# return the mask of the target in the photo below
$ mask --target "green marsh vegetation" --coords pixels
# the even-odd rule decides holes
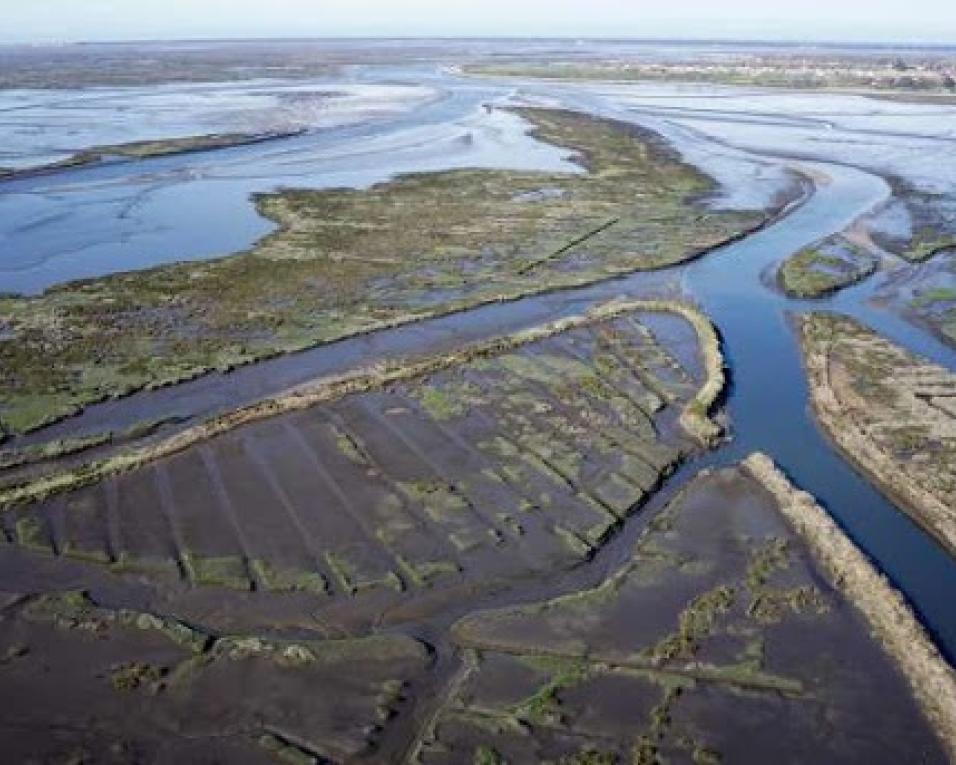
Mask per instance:
[[[534,125],[538,138],[570,149],[587,172],[562,174],[464,170],[405,176],[367,190],[289,191],[256,197],[259,210],[277,223],[278,230],[247,252],[200,263],[183,263],[59,286],[37,297],[0,297],[0,424],[7,432],[26,432],[75,413],[85,405],[148,387],[159,387],[347,336],[527,294],[596,281],[618,273],[657,268],[685,260],[763,223],[763,213],[707,212],[694,202],[713,190],[715,182],[684,163],[656,136],[616,123],[567,112],[524,109],[519,112]],[[526,195],[542,188],[560,188],[564,194],[529,200]]]
[[[823,297],[866,278],[875,272],[878,264],[875,258],[839,235],[797,253],[783,262],[778,273],[778,278],[781,288],[791,297],[806,298]]]
[[[956,405],[956,374],[911,353],[850,318],[822,312],[802,317],[801,338],[815,412],[821,423],[842,450],[938,540],[951,553],[956,553]]]

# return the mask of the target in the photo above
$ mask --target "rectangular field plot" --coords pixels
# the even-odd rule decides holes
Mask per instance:
[[[389,599],[426,588],[472,586],[573,566],[594,553],[632,511],[644,501],[691,446],[676,422],[701,384],[632,312],[614,318],[598,319],[470,356],[427,377],[413,377],[239,428],[133,472],[15,512],[7,535],[15,542],[124,569],[177,571],[189,586],[223,587],[260,593],[299,591],[336,599],[374,592]]]

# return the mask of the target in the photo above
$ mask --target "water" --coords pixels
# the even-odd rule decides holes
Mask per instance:
[[[58,90],[0,90],[0,128],[6,139],[0,150],[0,167],[27,169],[68,159],[75,153],[94,146],[100,147],[147,140],[161,140],[205,134],[246,134],[283,133],[306,129],[367,122],[381,116],[407,111],[435,97],[429,88],[364,84],[322,80],[282,82],[266,79],[229,83],[181,83],[131,87]]]
[[[889,189],[878,177],[834,165],[826,169],[835,182],[819,191],[816,200],[768,231],[693,264],[686,273],[685,284],[721,330],[732,379],[727,405],[733,425],[734,441],[716,456],[721,464],[735,463],[756,449],[768,453],[799,487],[811,492],[845,530],[904,591],[949,657],[956,655],[956,615],[951,594],[956,590],[956,563],[939,545],[865,480],[837,454],[810,415],[808,388],[791,319],[794,309],[834,309],[853,316],[912,348],[956,368],[956,353],[912,328],[905,329],[866,303],[869,288],[848,291],[833,300],[794,303],[761,285],[761,274],[782,257],[829,230],[836,230],[883,199]]]
[[[313,188],[366,187],[405,172],[481,167],[576,172],[580,169],[567,161],[567,152],[530,139],[526,122],[507,112],[485,110],[482,105],[508,95],[509,88],[463,83],[452,89],[440,87],[444,79],[434,74],[435,80],[427,90],[437,95],[411,112],[247,146],[132,162],[118,162],[51,175],[0,182],[0,292],[37,293],[57,283],[185,260],[206,259],[246,249],[272,230],[272,224],[259,216],[248,200],[252,194],[289,186]],[[429,74],[406,68],[406,80],[428,79]]]

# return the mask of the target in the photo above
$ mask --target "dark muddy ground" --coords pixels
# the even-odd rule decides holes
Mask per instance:
[[[52,717],[63,723],[41,749],[51,757],[107,752],[118,762],[133,756],[258,761],[277,751],[281,756],[340,760],[375,755],[380,729],[403,705],[406,680],[423,674],[429,654],[424,643],[398,634],[365,641],[357,637],[382,628],[431,632],[467,601],[504,589],[510,580],[544,578],[590,558],[692,446],[675,425],[676,415],[698,389],[701,374],[689,326],[664,316],[653,319],[657,333],[676,347],[672,355],[637,315],[624,315],[433,375],[241,429],[140,471],[4,516],[6,545],[0,550],[5,586],[15,592],[67,591],[66,595],[10,597],[4,619],[3,694],[36,699],[27,712],[4,721],[28,753],[40,752],[33,739]],[[408,714],[396,717],[389,747],[416,735]],[[119,711],[131,693],[144,701],[125,721]]]
[[[943,760],[901,677],[853,607],[832,589],[757,483],[732,469],[700,478],[651,519],[627,563],[592,591],[563,578],[609,543],[626,517],[694,447],[674,421],[702,382],[693,331],[681,319],[628,313],[431,375],[247,426],[136,472],[5,514],[0,566],[8,594],[0,621],[0,696],[14,712],[2,724],[24,755],[103,761],[290,761],[553,762],[761,761],[785,743],[799,757],[851,762],[883,752],[932,763]],[[568,597],[467,616],[475,606],[511,603],[516,584],[546,594],[551,579]]]
[[[766,762],[782,754],[792,762],[943,761],[908,695],[902,676],[874,643],[862,618],[828,582],[802,542],[776,512],[775,503],[758,483],[736,469],[703,474],[654,519],[636,545],[632,560],[597,588],[549,601],[468,616],[452,628],[455,641],[466,650],[465,669],[420,742],[417,754],[422,762],[462,762],[482,752],[489,762],[567,761],[572,762]]]
[[[421,642],[398,636],[324,642],[267,640],[239,635],[218,637],[173,619],[137,611],[99,607],[79,592],[44,596],[6,595],[0,632],[4,653],[1,660],[5,756],[9,762],[231,762],[244,763],[340,761],[365,751],[386,721],[402,707],[405,683],[428,668],[429,654]]]

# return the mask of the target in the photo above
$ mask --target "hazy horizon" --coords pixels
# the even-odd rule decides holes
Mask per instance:
[[[443,42],[520,41],[543,42],[563,42],[682,45],[708,44],[721,45],[799,47],[803,46],[872,48],[917,48],[956,49],[956,41],[927,40],[819,38],[719,37],[634,36],[560,35],[472,35],[434,34],[430,35],[370,34],[342,34],[334,35],[311,35],[234,36],[126,37],[94,39],[55,39],[20,40],[0,38],[0,47],[52,47],[149,44],[162,45],[217,43],[289,43],[370,41],[379,42]]]
[[[242,0],[207,0],[200,5],[190,0],[142,0],[134,4],[115,0],[44,0],[7,9],[0,43],[23,43],[273,39],[438,38],[467,39],[498,38],[726,41],[956,45],[956,14],[947,0],[914,0],[902,8],[897,2],[848,0],[838,5],[826,0],[808,0],[793,8],[770,8],[756,0],[729,0],[718,5],[700,0],[678,0],[662,5],[620,0],[529,0],[519,5],[501,0],[487,0],[478,6],[452,7],[438,0],[409,0],[399,3],[382,0],[355,0],[347,4],[315,3],[308,0],[275,0],[268,4]]]

